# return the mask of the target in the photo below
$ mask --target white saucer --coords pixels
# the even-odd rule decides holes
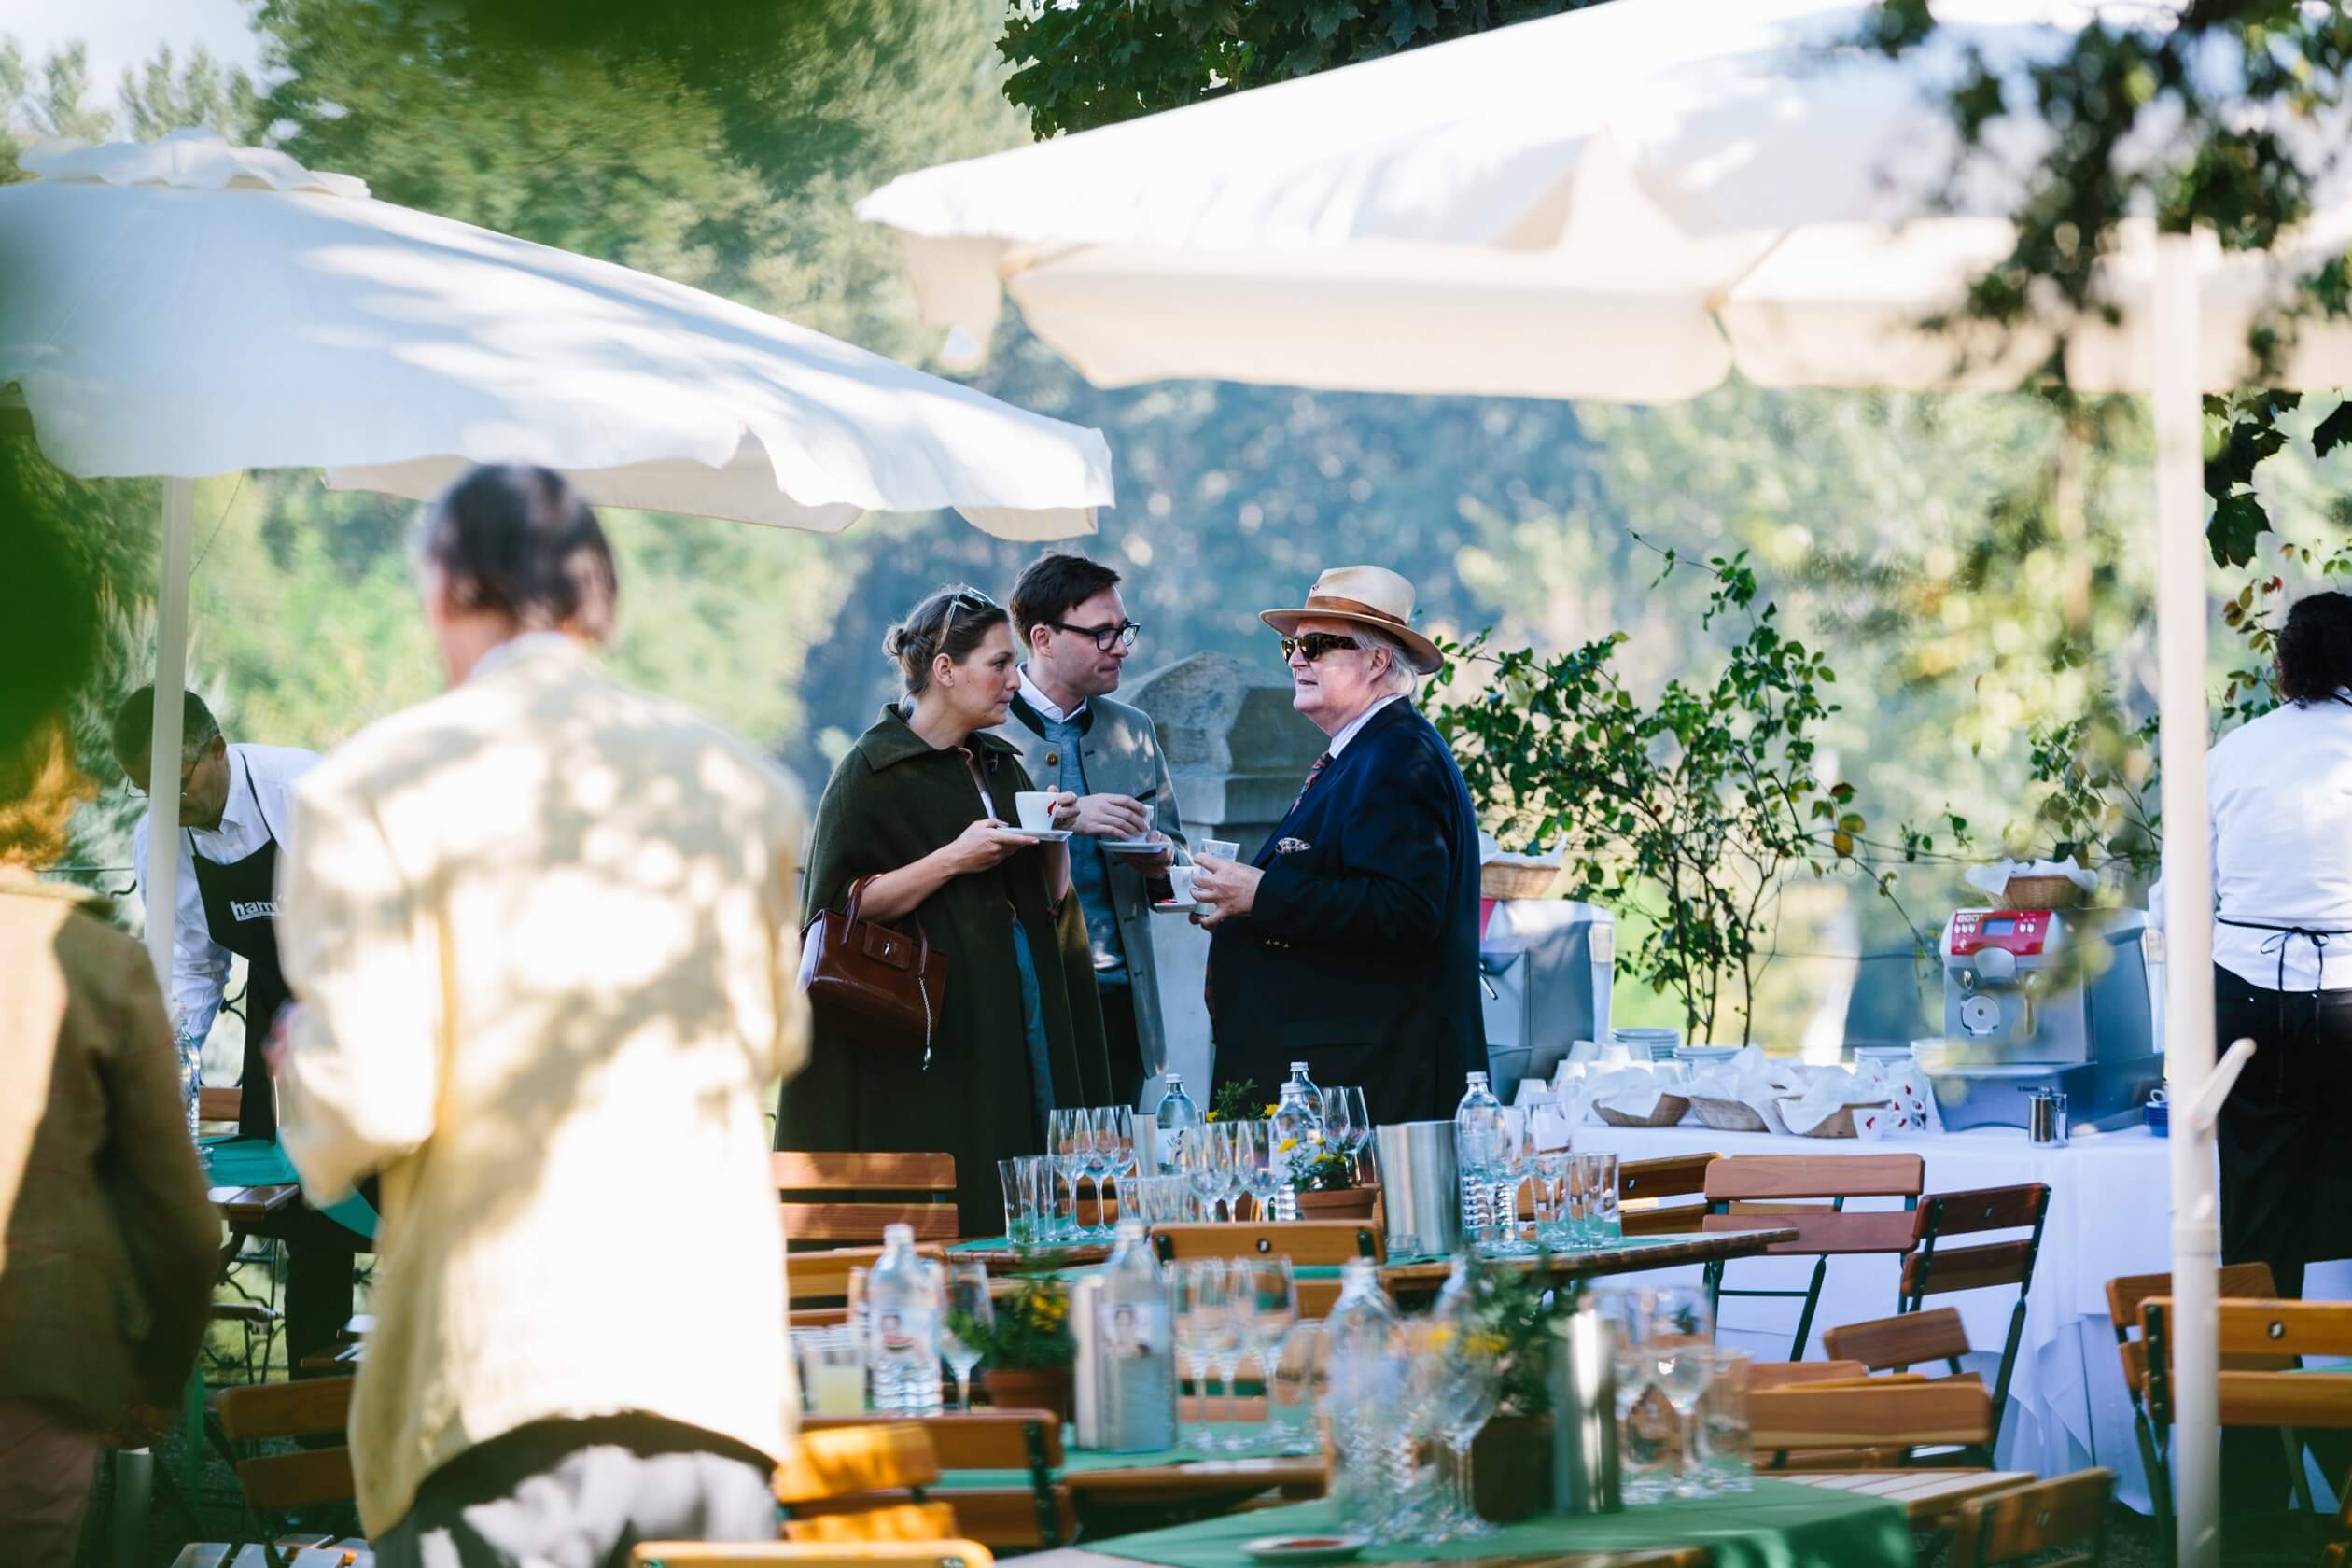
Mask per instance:
[[[1104,842],[1099,846],[1105,852],[1125,854],[1155,855],[1169,847],[1151,840],[1117,840]]]
[[[1357,1533],[1264,1537],[1245,1543],[1240,1549],[1248,1556],[1261,1563],[1328,1564],[1345,1561],[1360,1554],[1369,1543],[1368,1537]]]
[[[1210,906],[1196,902],[1179,903],[1171,900],[1149,904],[1153,913],[1175,915],[1189,915],[1207,912]]]
[[[1043,843],[1064,843],[1074,837],[1074,830],[1065,830],[1052,829],[1039,830],[1015,826],[1010,831]]]

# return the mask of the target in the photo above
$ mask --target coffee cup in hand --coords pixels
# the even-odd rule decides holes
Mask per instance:
[[[1054,791],[1022,791],[1015,794],[1015,802],[1018,825],[1023,832],[1041,833],[1053,830],[1053,805],[1057,797]]]
[[[1180,864],[1169,868],[1168,874],[1171,886],[1173,903],[1180,905],[1188,905],[1196,902],[1194,891],[1194,881],[1198,870],[1195,866]]]

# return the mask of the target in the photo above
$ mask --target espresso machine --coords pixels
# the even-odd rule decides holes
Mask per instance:
[[[2162,935],[2140,911],[2119,909],[1966,909],[1954,912],[1942,935],[1943,1041],[1940,1052],[1920,1052],[1944,1127],[2027,1126],[2036,1091],[2056,1091],[2066,1095],[2069,1122],[2077,1128],[2108,1128],[2138,1124],[2148,1094],[2161,1085]]]
[[[1508,1104],[1521,1078],[1547,1081],[1577,1040],[1608,1041],[1615,950],[1614,916],[1597,905],[1561,899],[1496,899],[1485,903],[1479,954],[1482,1008],[1492,1091]]]

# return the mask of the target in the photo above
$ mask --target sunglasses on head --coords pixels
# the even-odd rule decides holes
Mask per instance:
[[[1322,633],[1309,633],[1295,637],[1284,637],[1280,639],[1282,655],[1286,661],[1295,655],[1301,654],[1311,664],[1332,651],[1343,650],[1355,651],[1362,646],[1355,638],[1344,635]]]

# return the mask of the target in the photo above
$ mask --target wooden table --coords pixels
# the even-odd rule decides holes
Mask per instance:
[[[216,1186],[208,1189],[208,1197],[231,1225],[248,1228],[297,1201],[300,1196],[300,1187],[292,1183],[256,1186]]]
[[[2026,1473],[1910,1469],[1890,1471],[1776,1473],[1771,1479],[1882,1497],[1903,1505],[1915,1531],[1942,1528],[1964,1502],[2035,1480]],[[1635,1552],[1513,1555],[1474,1560],[1495,1568],[1709,1568],[1711,1556],[1702,1547]],[[1203,1471],[1205,1476],[1230,1476],[1239,1481],[1245,1473],[1279,1477],[1290,1466],[1322,1467],[1316,1460],[1221,1461],[1145,1472],[1112,1472],[1069,1478],[1071,1485]],[[1074,1547],[1030,1555],[1023,1559],[1024,1568],[1137,1568],[1138,1561],[1106,1550]],[[1151,1495],[1161,1501],[1172,1494],[1164,1491]]]

